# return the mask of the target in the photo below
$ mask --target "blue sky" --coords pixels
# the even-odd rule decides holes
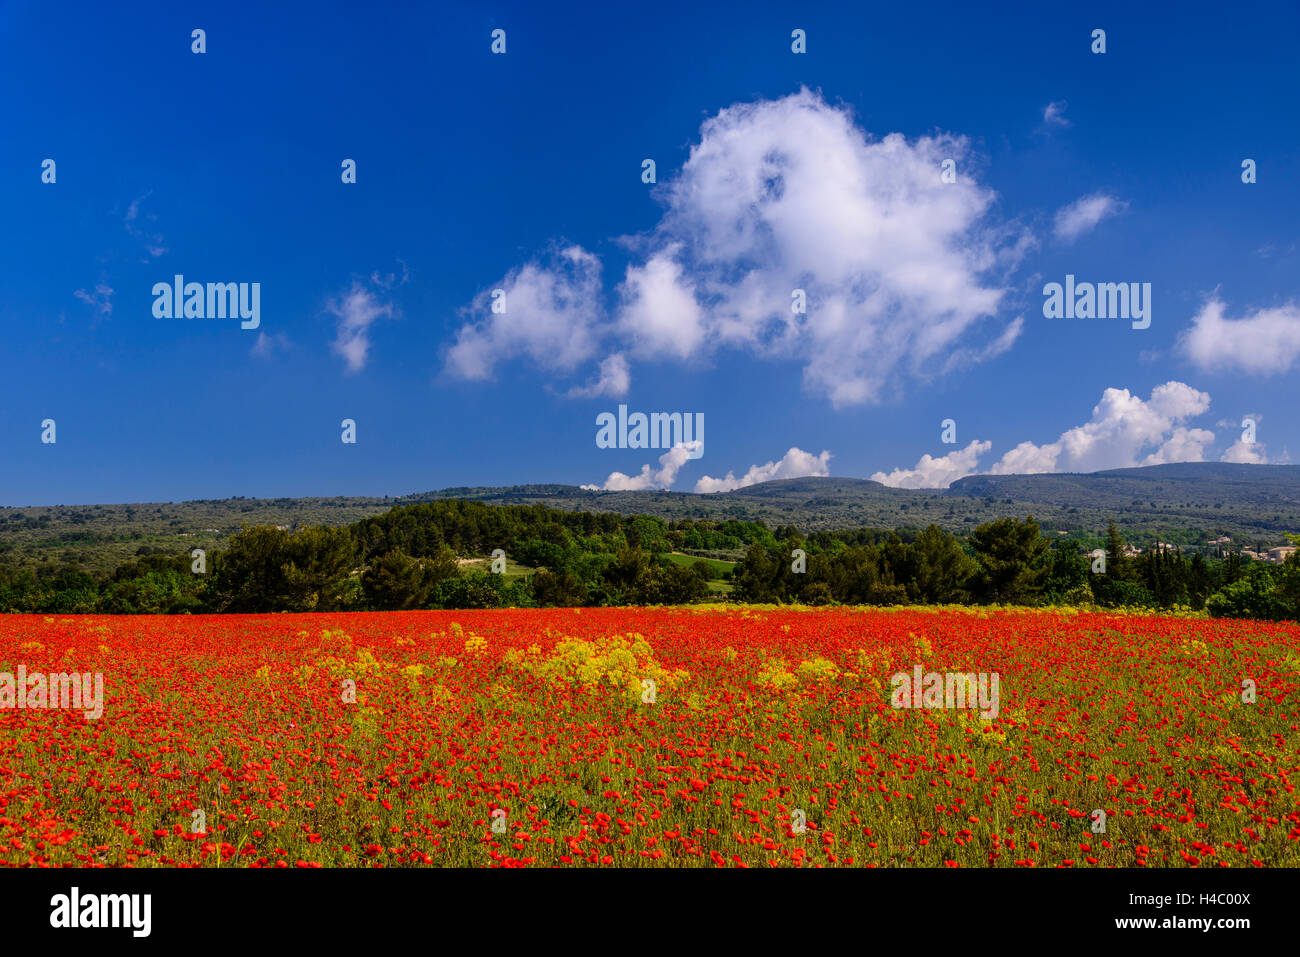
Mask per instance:
[[[936,486],[973,471],[1074,471],[1185,459],[1287,462],[1300,455],[1295,371],[1300,362],[1300,138],[1294,120],[1298,15],[1294,4],[1090,5],[1078,13],[1025,4],[991,14],[966,5],[768,4],[544,5],[137,4],[128,15],[97,5],[0,1],[0,90],[6,105],[0,164],[6,227],[0,251],[0,316],[5,344],[0,390],[0,503],[15,505],[286,495],[399,494],[452,486],[546,482],[713,491],[764,478],[819,473]],[[260,282],[260,327],[245,331],[237,320],[155,318],[153,286],[178,274],[193,282]],[[1080,281],[1151,283],[1151,321],[1044,318],[1043,287],[1070,274]],[[630,411],[703,413],[704,451],[597,448],[596,416],[625,404]],[[357,421],[357,443],[340,441],[342,419]],[[357,183],[340,182],[344,158],[357,161]],[[206,53],[191,53],[192,29],[206,30]],[[493,29],[506,30],[506,54],[491,53]],[[1241,442],[1243,417],[1257,421],[1255,443]],[[792,53],[792,30],[806,30],[807,53]],[[805,289],[806,314],[791,313],[793,289]],[[505,315],[491,313],[491,290],[505,291]],[[40,442],[44,419],[56,420],[57,442]],[[1241,182],[1245,158],[1257,162],[1257,183]],[[1095,28],[1106,30],[1106,53],[1091,53]],[[657,183],[641,182],[645,158],[655,159]],[[946,418],[956,420],[956,443],[940,441]],[[952,158],[957,182],[942,183],[940,164]],[[44,159],[55,160],[56,182],[42,183]]]

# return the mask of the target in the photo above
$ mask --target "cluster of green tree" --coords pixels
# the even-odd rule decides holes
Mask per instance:
[[[958,538],[932,524],[909,541],[902,536],[863,529],[847,533],[817,533],[805,540],[796,533],[771,546],[755,543],[733,571],[734,597],[744,601],[865,604],[1004,602],[1032,605],[1044,595],[1043,582],[1052,569],[1048,558],[1049,544],[1032,518],[1023,523],[1008,517],[979,527],[971,535],[969,551]]]
[[[1213,617],[1252,618],[1267,620],[1300,620],[1300,553],[1295,553],[1280,566],[1249,559],[1243,562],[1240,553],[1228,552],[1220,562],[1196,552],[1189,560],[1176,548],[1153,548],[1135,556],[1128,555],[1124,541],[1112,523],[1107,538],[1104,574],[1089,577],[1094,600],[1101,605],[1133,605],[1160,608],[1183,606],[1207,610]]]
[[[71,613],[165,613],[375,610],[682,603],[703,598],[715,573],[706,561],[689,568],[669,560],[665,554],[690,538],[720,549],[755,539],[775,540],[762,524],[664,521],[644,516],[563,512],[540,506],[495,506],[466,502],[444,501],[402,507],[346,527],[311,526],[297,531],[253,525],[232,536],[227,547],[206,555],[204,574],[194,573],[190,556],[146,555],[120,566],[111,575],[98,578],[79,566],[53,564],[17,569],[0,565],[0,609],[18,612]],[[539,569],[527,577],[500,575],[462,566],[456,555],[487,553],[501,547],[513,561]]]
[[[0,611],[26,613],[182,613],[206,610],[203,598],[206,583],[190,572],[189,559],[175,556],[152,555],[120,566],[108,577],[95,576],[80,565],[64,563],[43,563],[35,568],[0,566]]]
[[[668,522],[653,516],[561,510],[543,505],[491,505],[465,500],[442,500],[393,508],[389,512],[356,522],[351,529],[366,559],[397,549],[420,558],[447,546],[458,554],[484,554],[495,548],[504,548],[521,563],[555,568],[570,554],[613,553],[626,546],[652,553],[683,550],[724,552],[738,550],[753,542],[775,543],[776,537],[763,522],[696,520],[685,519]]]
[[[1021,521],[1007,517],[977,527],[966,543],[932,525],[910,540],[863,529],[851,534],[817,533],[804,539],[794,533],[770,546],[754,544],[733,571],[734,597],[742,601],[865,604],[935,603],[1084,604],[1170,608],[1180,606],[1206,610],[1218,617],[1248,617],[1275,620],[1300,618],[1300,551],[1279,567],[1253,561],[1245,565],[1236,553],[1219,562],[1196,552],[1189,560],[1178,549],[1154,549],[1132,556],[1114,525],[1110,525],[1104,562],[1081,554],[1073,541],[1045,539],[1034,518]]]
[[[792,524],[770,529],[761,522],[664,520],[655,517],[563,511],[540,505],[496,506],[470,501],[442,500],[399,507],[344,527],[312,526],[294,531],[268,526],[248,526],[207,557],[203,575],[194,573],[189,555],[145,554],[100,577],[74,565],[0,566],[0,610],[51,613],[164,613],[382,610],[685,603],[706,597],[720,566],[702,560],[690,565],[668,559],[668,552],[748,550],[730,574],[734,598],[742,601],[863,604],[940,603],[1076,604],[1207,608],[1213,615],[1281,619],[1300,615],[1300,557],[1278,566],[1184,555],[1176,549],[1152,550],[1132,557],[1112,523],[1103,568],[1069,540],[1045,538],[1034,518],[1003,518],[978,526],[964,541],[933,524],[921,531],[861,528],[803,536]],[[533,574],[493,574],[456,556],[488,554],[499,548]]]

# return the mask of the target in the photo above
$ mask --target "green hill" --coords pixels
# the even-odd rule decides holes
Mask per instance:
[[[1283,544],[1283,532],[1300,530],[1300,466],[1271,466],[1218,463],[1188,463],[1080,474],[970,476],[943,490],[903,490],[865,479],[813,477],[772,481],[717,495],[659,491],[605,492],[549,483],[498,488],[461,487],[397,497],[235,499],[113,505],[0,508],[0,561],[22,565],[51,560],[72,562],[94,570],[107,570],[138,555],[219,547],[243,524],[301,525],[345,525],[402,504],[441,499],[463,499],[494,504],[542,504],[562,509],[652,515],[665,519],[762,520],[770,526],[793,525],[805,531],[866,527],[920,529],[932,523],[959,534],[998,517],[1034,515],[1048,534],[1064,531],[1084,542],[1098,538],[1112,519],[1127,539],[1141,545],[1158,539],[1196,547],[1225,534],[1239,544]]]

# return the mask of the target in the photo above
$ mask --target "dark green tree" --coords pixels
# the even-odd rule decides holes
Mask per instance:
[[[1008,517],[979,526],[972,534],[972,543],[980,569],[977,577],[976,592],[984,602],[1035,604],[1041,592],[1041,584],[1048,571],[1044,558],[1050,544],[1041,535],[1038,523],[1031,515],[1024,522]]]
[[[1108,526],[1106,553],[1107,562],[1106,567],[1106,574],[1113,579],[1122,580],[1129,578],[1129,559],[1125,553],[1126,545],[1113,521]]]
[[[969,599],[968,585],[978,569],[976,562],[964,551],[955,537],[941,530],[937,525],[930,524],[910,547],[912,558],[912,584],[908,585],[909,595],[924,603],[958,603]]]
[[[408,610],[432,607],[434,592],[439,582],[458,574],[456,556],[445,546],[438,554],[427,558],[415,558],[398,549],[374,558],[362,576],[362,588],[367,604],[372,608],[380,610]]]

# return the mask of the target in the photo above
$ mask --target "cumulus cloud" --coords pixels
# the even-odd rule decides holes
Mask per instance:
[[[1191,327],[1180,336],[1178,347],[1182,354],[1202,370],[1217,372],[1241,371],[1248,374],[1268,376],[1289,371],[1300,356],[1300,305],[1290,303],[1277,307],[1256,310],[1239,319],[1226,318],[1224,303],[1212,297],[1193,319]]]
[[[1204,461],[1206,446],[1212,443],[1215,437],[1208,429],[1177,427],[1161,445],[1143,459],[1141,465],[1150,465]]]
[[[1220,458],[1222,462],[1250,464],[1269,464],[1265,446],[1257,442],[1247,442],[1240,438],[1228,447]]]
[[[677,474],[685,463],[690,460],[690,453],[700,446],[700,442],[695,441],[687,443],[680,443],[659,457],[659,469],[652,469],[649,464],[644,464],[639,475],[631,476],[617,471],[610,474],[603,485],[585,484],[580,487],[586,490],[624,491],[634,491],[650,489],[668,489],[676,482]]]
[[[1046,126],[1069,127],[1071,124],[1064,114],[1068,104],[1065,100],[1049,102],[1043,109],[1043,122]]]
[[[630,372],[628,362],[622,354],[616,353],[601,361],[598,377],[585,386],[572,388],[565,395],[571,398],[593,398],[605,396],[615,398],[620,398],[626,395],[630,386]]]
[[[704,346],[707,332],[705,315],[697,299],[697,291],[681,265],[674,257],[680,253],[681,244],[675,243],[651,256],[644,266],[629,266],[620,290],[623,303],[619,318],[621,329],[637,353],[643,355],[665,355],[681,359],[689,358]]]
[[[446,370],[460,379],[483,380],[491,378],[496,364],[523,355],[544,369],[568,372],[597,355],[600,333],[597,328],[600,317],[600,263],[597,257],[574,244],[512,270],[495,288],[505,296],[493,296],[493,288],[481,292],[464,312],[473,319],[461,326],[446,359]],[[504,303],[503,312],[492,312],[495,301]]]
[[[702,493],[725,492],[767,481],[812,476],[829,476],[828,463],[832,453],[824,450],[817,456],[793,446],[779,461],[770,461],[763,465],[753,465],[741,478],[736,478],[733,472],[728,472],[725,478],[714,478],[706,475],[697,481],[695,492]]]
[[[367,361],[370,347],[370,327],[377,319],[394,317],[396,311],[392,303],[380,298],[375,292],[359,282],[354,281],[349,291],[327,304],[326,312],[336,317],[336,337],[331,346],[332,350],[344,358],[348,373],[357,372],[363,369]]]
[[[633,257],[617,287],[613,310],[605,310],[597,258],[573,246],[558,261],[530,263],[506,276],[508,314],[490,316],[486,294],[475,300],[447,358],[447,370],[461,377],[487,379],[498,361],[524,356],[545,370],[566,372],[604,352],[624,352],[636,358],[683,362],[729,348],[802,363],[805,386],[838,406],[871,402],[909,375],[922,379],[993,357],[1009,348],[1024,324],[997,318],[1006,291],[995,277],[1015,263],[1032,243],[1025,229],[993,220],[994,192],[976,181],[977,162],[966,138],[946,134],[910,140],[895,132],[877,140],[858,127],[849,113],[805,89],[781,99],[734,105],[706,120],[684,166],[657,194],[666,207],[660,221],[647,233],[626,241]],[[942,183],[940,172],[945,159],[954,159],[961,172],[956,183]],[[793,311],[795,289],[804,291],[806,313]]]
[[[1171,381],[1156,387],[1146,401],[1124,389],[1107,388],[1088,422],[1065,431],[1055,442],[1040,445],[1025,441],[1006,453],[991,469],[992,474],[1020,474],[1061,471],[1082,472],[1167,463],[1204,460],[1206,447],[1215,440],[1210,430],[1188,427],[1185,422],[1209,410],[1210,396],[1183,383]]]
[[[1059,210],[1055,216],[1054,233],[1059,240],[1072,241],[1094,228],[1103,220],[1127,209],[1127,203],[1111,195],[1099,192],[1081,198]]]
[[[979,458],[992,447],[992,442],[975,440],[963,449],[953,451],[943,456],[935,457],[924,453],[913,469],[897,468],[888,473],[875,472],[870,479],[892,487],[915,489],[928,488],[945,488],[958,479],[977,472]]]

